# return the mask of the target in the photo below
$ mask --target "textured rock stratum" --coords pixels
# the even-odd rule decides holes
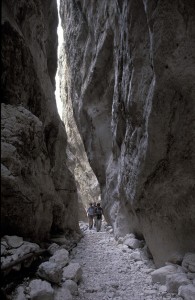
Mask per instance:
[[[144,237],[156,264],[161,267],[176,251],[179,255],[195,251],[195,133],[194,126],[195,104],[195,6],[193,1],[145,1],[127,1],[81,1],[61,0],[60,10],[64,32],[64,43],[66,59],[67,96],[73,103],[74,115],[85,146],[89,161],[100,183],[102,200],[106,218],[114,227],[115,237],[131,232]]]
[[[7,0],[2,2],[2,18],[1,27],[2,39],[1,43],[2,65],[2,78],[1,82],[2,98],[2,124],[1,191],[1,234],[16,235],[39,241],[48,238],[50,233],[59,233],[72,234],[79,231],[77,208],[77,196],[75,180],[67,167],[67,158],[66,154],[67,140],[64,126],[58,114],[54,95],[55,85],[55,76],[57,65],[57,29],[58,19],[56,2],[52,0],[45,1],[41,0],[19,1]]]
[[[100,190],[98,181],[92,170],[87,157],[82,140],[77,127],[73,114],[72,104],[71,100],[67,95],[67,87],[68,83],[67,72],[66,55],[62,44],[59,57],[58,63],[59,65],[58,70],[60,81],[60,96],[63,103],[63,108],[62,119],[65,125],[67,136],[68,143],[67,147],[67,151],[68,161],[67,159],[68,166],[75,177],[78,195],[79,209],[79,220],[87,221],[87,216],[86,211],[89,206],[89,202],[96,202],[100,201]]]

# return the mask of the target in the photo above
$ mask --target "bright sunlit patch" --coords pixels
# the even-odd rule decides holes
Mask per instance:
[[[58,64],[58,68],[56,74],[55,81],[56,79],[56,89],[55,93],[57,106],[58,112],[62,120],[62,111],[63,105],[60,96],[60,81],[58,73],[59,65],[59,63]],[[60,51],[63,41],[63,30],[61,24],[61,19],[59,13],[59,4],[60,0],[57,0],[58,14],[59,22],[57,30],[58,38],[58,61],[59,61],[59,57]]]

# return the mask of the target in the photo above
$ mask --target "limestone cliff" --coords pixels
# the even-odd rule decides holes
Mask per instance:
[[[68,140],[67,151],[68,158],[67,162],[69,167],[71,171],[75,177],[78,195],[79,209],[79,220],[87,221],[87,216],[86,211],[89,206],[89,202],[96,202],[100,201],[100,190],[98,182],[90,166],[83,144],[82,140],[78,131],[76,123],[74,119],[71,100],[67,94],[68,87],[67,89],[68,81],[66,66],[67,68],[65,52],[63,45],[62,45],[58,62],[59,64],[58,70],[60,81],[60,96],[62,100],[63,104],[63,108],[62,119],[65,125]]]
[[[109,1],[61,0],[61,14],[64,31],[65,49],[67,68],[67,96],[73,103],[74,115],[85,146],[89,161],[100,183],[103,203],[107,219],[113,224],[116,237],[132,231],[144,237],[157,265],[162,265],[175,252],[183,253],[195,250],[195,135],[194,126],[195,104],[195,6],[193,1],[186,0],[172,1],[121,0]]]
[[[58,114],[54,95],[55,85],[55,76],[57,65],[57,30],[58,18],[56,0],[40,0],[20,1],[7,0],[2,2],[2,22],[1,26],[2,38],[2,87],[2,131],[1,186],[2,191],[1,208],[1,234],[16,235],[35,240],[47,239],[50,233],[59,233],[71,234],[79,232],[77,206],[77,195],[75,181],[67,166],[67,158],[66,154],[67,140],[64,126]]]

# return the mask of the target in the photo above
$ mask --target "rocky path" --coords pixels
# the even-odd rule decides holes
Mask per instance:
[[[143,259],[143,254],[139,260],[141,250],[132,250],[125,246],[116,242],[112,234],[106,231],[103,227],[100,233],[93,230],[86,230],[84,235],[75,252],[73,257],[72,262],[78,262],[81,266],[83,271],[82,280],[78,287],[78,295],[74,297],[74,300],[105,300],[109,299],[122,300],[149,300],[182,299],[177,296],[166,292],[165,287],[157,284],[152,284],[150,272],[155,268],[152,261],[148,259]]]

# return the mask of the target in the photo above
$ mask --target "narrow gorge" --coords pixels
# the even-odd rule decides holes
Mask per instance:
[[[2,99],[1,110],[1,263],[4,285],[1,291],[5,295],[6,278],[13,272],[13,262],[18,261],[21,269],[21,255],[33,255],[30,262],[40,263],[37,273],[38,278],[47,278],[43,282],[45,294],[34,295],[28,291],[17,296],[7,292],[7,299],[22,300],[28,299],[87,300],[83,287],[78,294],[64,294],[49,284],[61,286],[62,270],[71,264],[69,260],[72,254],[72,267],[79,274],[78,260],[83,258],[85,251],[96,248],[96,244],[90,249],[90,242],[95,243],[94,235],[97,234],[99,244],[106,243],[106,229],[113,238],[108,238],[108,248],[114,252],[130,266],[125,272],[130,274],[133,269],[131,265],[136,249],[145,254],[154,268],[160,269],[169,265],[187,274],[184,285],[190,286],[186,293],[180,291],[178,298],[168,295],[164,299],[162,294],[136,294],[137,288],[128,290],[135,293],[131,300],[170,299],[194,300],[195,294],[195,14],[195,2],[190,0],[98,0],[94,1],[80,0],[60,0],[59,12],[63,31],[63,41],[59,58],[57,54],[59,40],[56,32],[59,21],[56,0],[2,0],[1,38],[1,61],[2,65],[1,82]],[[90,202],[100,202],[104,212],[102,232],[89,234],[86,210]],[[130,300],[129,296],[108,290],[104,297],[99,290],[93,291],[89,293],[95,293],[94,300],[113,299]],[[58,72],[60,83],[59,87],[63,110],[61,119],[57,109],[55,92],[56,88],[55,76]],[[63,274],[64,289],[73,285]],[[57,269],[49,271],[49,261]],[[131,245],[129,239],[133,239],[139,246]],[[31,283],[31,290],[41,282]],[[87,261],[83,260],[83,265],[86,272]],[[16,252],[23,246],[23,253]],[[78,284],[80,279],[73,279]],[[110,281],[113,275],[110,270]]]

